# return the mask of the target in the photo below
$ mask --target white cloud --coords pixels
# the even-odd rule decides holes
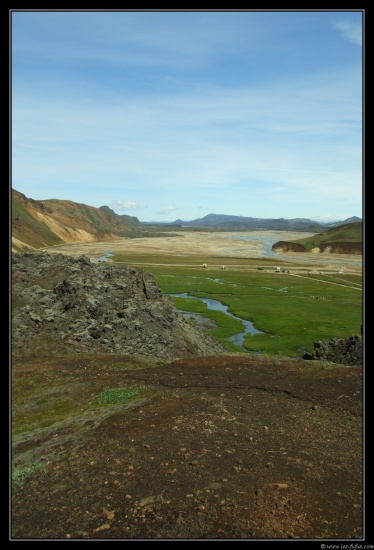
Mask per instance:
[[[138,193],[140,187],[157,186],[161,189],[177,186],[221,188],[244,180],[269,181],[291,185],[318,179],[322,187],[329,184],[329,173],[346,174],[361,172],[361,122],[357,100],[360,91],[356,84],[357,74],[338,72],[311,78],[295,79],[272,88],[235,90],[205,89],[205,94],[178,95],[171,99],[164,98],[123,100],[108,104],[99,102],[94,107],[88,102],[41,101],[31,96],[23,102],[21,97],[15,96],[16,110],[13,120],[13,130],[17,143],[13,150],[14,159],[23,158],[23,162],[15,162],[13,174],[18,182],[30,177],[30,166],[43,177],[52,177],[56,173],[61,180],[87,183],[94,178],[110,189],[122,182],[127,192]],[[118,209],[136,209],[136,201],[118,202]]]
[[[137,209],[139,205],[135,202],[131,201],[118,200],[113,202],[112,203],[112,208],[119,211],[125,211]]]
[[[333,28],[334,28],[341,32],[342,35],[355,44],[362,46],[362,26],[352,21],[338,20],[333,21]]]

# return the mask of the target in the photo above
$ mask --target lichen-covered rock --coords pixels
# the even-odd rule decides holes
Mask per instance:
[[[330,340],[320,340],[314,343],[314,350],[311,359],[325,360],[340,364],[354,366],[362,366],[363,360],[363,350],[362,335],[352,335],[345,339],[338,338],[334,338]]]
[[[55,354],[92,353],[122,353],[130,355],[146,355],[167,359],[217,354],[224,352],[226,348],[201,329],[190,324],[176,308],[171,298],[162,293],[151,274],[136,270],[126,265],[117,265],[104,262],[95,263],[83,256],[77,259],[66,255],[41,252],[26,252],[12,254],[12,359],[18,359],[31,356]]]

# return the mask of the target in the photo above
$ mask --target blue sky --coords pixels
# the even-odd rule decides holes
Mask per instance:
[[[141,221],[195,220],[211,213],[266,218],[308,218],[327,222],[363,215],[363,43],[364,12],[360,11],[134,11],[31,11],[15,10],[11,12],[12,187],[34,200],[62,199],[97,207],[107,205],[119,214],[135,216]]]

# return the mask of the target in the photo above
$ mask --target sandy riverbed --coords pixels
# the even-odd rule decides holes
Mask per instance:
[[[71,255],[84,254],[93,259],[97,259],[109,251],[114,255],[119,254],[129,254],[129,256],[151,254],[170,255],[174,257],[181,256],[181,264],[184,256],[194,256],[222,258],[222,264],[226,258],[237,258],[239,264],[242,258],[258,258],[260,263],[262,258],[266,257],[265,247],[280,240],[292,241],[309,236],[304,233],[278,232],[261,231],[237,233],[219,232],[187,232],[177,233],[173,236],[110,240],[112,241],[67,244],[46,248],[50,252],[58,252]],[[287,253],[277,254],[271,253],[272,257],[297,263],[311,263],[314,269],[324,269],[328,270],[345,269],[355,272],[362,272],[362,256],[345,254],[297,253]]]

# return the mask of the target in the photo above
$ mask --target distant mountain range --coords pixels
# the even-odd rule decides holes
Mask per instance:
[[[302,231],[316,233],[322,233],[331,228],[361,222],[360,218],[353,217],[343,221],[325,224],[302,218],[289,220],[285,219],[266,219],[235,216],[210,214],[203,218],[187,222],[180,220],[167,224],[155,222],[151,224],[141,222],[135,217],[117,214],[106,205],[98,208],[65,200],[50,199],[46,200],[34,200],[17,191],[12,189],[11,205],[12,209],[12,251],[16,252],[29,249],[33,250],[66,243],[103,241],[118,238],[128,238],[165,235],[165,231],[180,231],[182,226],[188,228],[218,230],[263,230]],[[344,241],[350,240],[349,231],[344,233]],[[353,240],[357,241],[356,232]]]
[[[245,229],[268,230],[293,231],[320,232],[332,227],[336,227],[340,225],[362,221],[357,217],[352,217],[342,221],[326,223],[319,222],[304,218],[287,219],[281,218],[275,219],[259,218],[219,214],[209,214],[204,217],[190,221],[184,221],[179,219],[169,224],[171,226],[194,227],[202,227],[231,229],[236,228]]]

